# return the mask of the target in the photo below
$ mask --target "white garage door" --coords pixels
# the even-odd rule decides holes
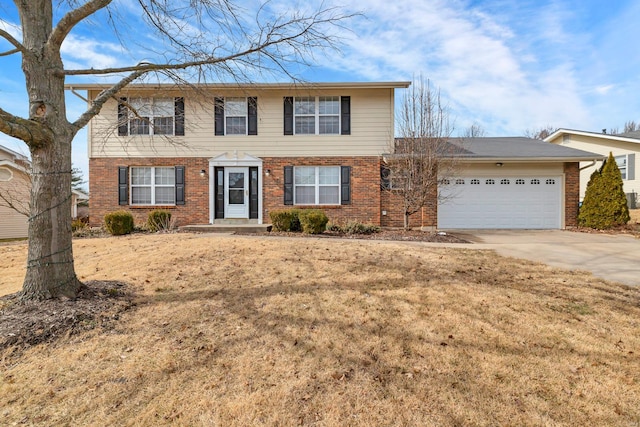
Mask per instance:
[[[495,177],[463,177],[451,180],[440,188],[440,198],[438,206],[438,229],[556,229],[561,228],[562,208],[562,177],[557,176]]]

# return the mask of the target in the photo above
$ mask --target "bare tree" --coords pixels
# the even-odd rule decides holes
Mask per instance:
[[[386,157],[386,176],[388,184],[385,188],[401,198],[404,215],[404,227],[409,229],[409,217],[436,199],[438,184],[447,180],[454,173],[460,148],[449,141],[454,127],[450,124],[448,108],[442,103],[439,89],[432,88],[430,82],[420,77],[406,92],[402,101],[395,125],[399,135],[390,148],[391,154]]]
[[[528,129],[524,131],[524,136],[530,138],[536,139],[543,140],[550,135],[554,133],[558,129],[550,125],[549,125],[535,129]]]
[[[475,122],[474,123],[464,130],[463,135],[462,133],[462,138],[467,139],[484,137],[486,133],[485,129],[479,123]]]
[[[623,133],[627,133],[631,132],[640,131],[640,122],[636,122],[633,120],[631,120],[624,123],[624,129]]]
[[[268,1],[251,15],[228,0],[135,0],[126,6],[137,8],[149,30],[155,32],[153,42],[144,57],[161,58],[159,62],[146,60],[122,66],[105,68],[65,69],[61,55],[61,47],[73,30],[99,23],[107,23],[125,47],[127,43],[135,44],[144,31],[138,28],[132,29],[112,0],[31,0],[13,2],[21,21],[14,32],[0,26],[0,37],[11,45],[10,49],[0,53],[0,58],[20,55],[28,93],[29,115],[23,119],[0,108],[0,131],[25,142],[30,151],[32,162],[32,181],[30,203],[28,263],[22,293],[22,299],[44,299],[62,296],[74,297],[81,286],[74,269],[71,226],[71,144],[76,133],[98,114],[105,103],[129,84],[153,73],[157,79],[189,80],[224,79],[247,82],[261,71],[279,72],[291,77],[290,66],[306,63],[319,49],[336,47],[336,39],[332,35],[348,16],[342,15],[339,10],[323,7],[308,14],[293,11],[278,15],[270,14]],[[73,123],[67,119],[64,83],[69,76],[110,76],[118,80],[100,93],[86,110]]]

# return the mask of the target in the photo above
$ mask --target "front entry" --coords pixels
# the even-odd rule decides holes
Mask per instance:
[[[228,219],[236,221],[241,220],[262,224],[261,205],[261,184],[262,160],[247,156],[242,159],[228,158],[226,154],[210,160],[210,170],[211,223]]]
[[[249,180],[249,167],[228,167],[224,169],[224,206],[225,218],[249,218],[249,190],[248,186]]]

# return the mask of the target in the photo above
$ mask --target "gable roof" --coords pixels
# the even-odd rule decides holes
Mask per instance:
[[[558,138],[565,134],[586,136],[594,138],[610,140],[614,141],[627,142],[636,144],[640,144],[640,131],[629,132],[620,134],[610,134],[566,129],[561,128],[557,130],[543,140],[549,142]]]
[[[460,149],[459,157],[464,161],[478,162],[489,161],[510,161],[527,162],[531,161],[542,162],[588,161],[605,159],[602,155],[558,145],[531,138],[521,137],[481,137],[476,138],[457,138],[449,140]]]
[[[28,157],[10,149],[2,145],[0,145],[0,151],[4,152],[13,158],[13,162],[18,161],[26,162],[30,163]]]

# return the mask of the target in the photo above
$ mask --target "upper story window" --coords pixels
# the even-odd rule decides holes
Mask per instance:
[[[351,121],[350,108],[350,97],[341,96],[320,96],[316,97],[284,97],[284,135],[350,135]]]
[[[226,135],[257,135],[257,97],[217,97],[215,100],[215,135],[219,136]]]
[[[120,98],[118,105],[118,136],[135,135],[174,135],[179,136],[184,135],[184,99],[180,97],[178,98],[160,97],[133,97],[129,98]]]

